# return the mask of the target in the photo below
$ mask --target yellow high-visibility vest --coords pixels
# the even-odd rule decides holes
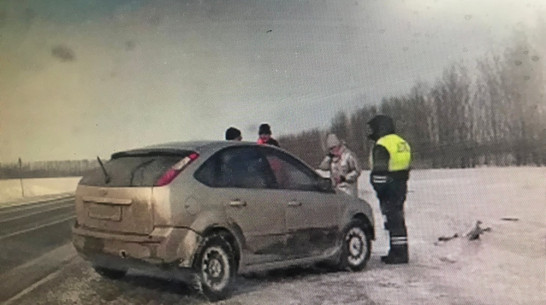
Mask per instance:
[[[388,167],[388,171],[396,171],[405,170],[409,169],[411,161],[411,149],[408,143],[404,139],[399,136],[395,134],[390,134],[380,138],[375,145],[380,145],[386,148],[390,156]]]

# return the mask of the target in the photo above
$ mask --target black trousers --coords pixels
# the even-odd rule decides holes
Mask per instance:
[[[389,255],[403,256],[407,256],[407,230],[405,222],[404,209],[404,203],[406,199],[407,189],[407,181],[391,181],[381,192],[377,194],[380,202],[380,208],[382,213],[386,218],[385,228],[389,231],[390,243],[390,248]]]

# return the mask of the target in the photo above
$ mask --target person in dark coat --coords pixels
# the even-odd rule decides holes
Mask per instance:
[[[271,135],[272,135],[271,129],[269,124],[265,123],[264,123],[259,126],[259,130],[258,133],[259,137],[257,141],[258,144],[264,144],[273,145],[279,147],[280,147],[278,141],[274,139]]]
[[[368,137],[375,142],[370,159],[371,165],[370,181],[375,191],[380,203],[381,212],[386,218],[385,228],[389,231],[390,247],[388,255],[381,258],[384,263],[389,264],[399,264],[408,263],[409,259],[408,250],[407,231],[405,223],[404,210],[404,203],[406,199],[407,189],[407,182],[409,178],[411,159],[411,150],[409,144],[402,138],[395,133],[395,127],[392,119],[385,115],[377,115],[367,123],[371,132]]]
[[[242,141],[242,137],[241,132],[240,130],[234,127],[230,127],[226,130],[225,135],[225,139],[227,140]]]

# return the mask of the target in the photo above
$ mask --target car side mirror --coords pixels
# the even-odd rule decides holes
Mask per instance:
[[[334,192],[334,190],[331,179],[329,178],[320,178],[320,179],[318,182],[318,187],[321,191],[328,192]]]

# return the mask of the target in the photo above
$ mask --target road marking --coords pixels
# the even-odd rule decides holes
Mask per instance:
[[[31,292],[35,289],[56,277],[63,270],[62,268],[51,273],[45,277],[26,288],[2,304],[7,305],[11,304],[27,294]]]
[[[69,198],[62,198],[54,199],[46,201],[34,202],[23,205],[17,205],[5,207],[0,208],[0,214],[13,213],[41,207],[67,202],[74,200],[73,196]],[[3,210],[6,209],[5,211]]]
[[[6,239],[7,238],[25,233],[36,230],[46,227],[54,225],[60,223],[76,218],[75,214],[74,216],[73,214],[72,216],[61,219],[60,220],[48,223],[35,227],[19,231],[8,234],[0,237],[0,240]]]
[[[27,217],[35,215],[52,211],[67,208],[75,206],[71,203],[69,204],[58,207],[53,208],[45,210],[33,212],[28,214],[17,216],[1,220],[0,219],[0,223],[8,222],[11,221]]]
[[[12,304],[38,287],[51,280],[61,273],[68,263],[74,260],[77,256],[71,243],[67,243],[41,256],[11,270],[1,275],[0,276],[0,283],[13,283],[5,288],[9,291],[3,291],[9,299],[4,302],[5,305]],[[15,282],[22,286],[30,285],[20,291],[17,291],[18,287],[14,287]],[[41,267],[36,271],[37,266]],[[0,299],[0,302],[4,301]]]

